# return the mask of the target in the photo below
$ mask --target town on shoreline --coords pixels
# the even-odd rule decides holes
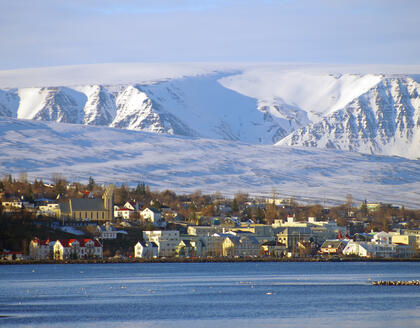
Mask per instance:
[[[136,188],[131,188],[127,185],[99,185],[91,177],[87,184],[67,182],[61,175],[54,175],[51,183],[45,183],[41,180],[29,181],[24,173],[17,178],[7,175],[0,180],[0,252],[0,263],[144,263],[183,262],[190,263],[264,261],[416,261],[420,259],[420,210],[406,209],[402,206],[364,201],[358,206],[351,195],[346,195],[342,205],[331,207],[319,204],[300,204],[293,198],[282,198],[273,190],[271,197],[252,197],[240,191],[231,199],[224,197],[219,193],[209,195],[199,191],[186,195],[178,195],[172,191],[153,191],[143,182],[138,183]]]

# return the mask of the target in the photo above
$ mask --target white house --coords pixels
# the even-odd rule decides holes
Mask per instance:
[[[130,201],[126,202],[123,206],[125,208],[129,209],[133,211],[139,211],[141,206],[138,202],[128,202]]]
[[[374,247],[373,245],[368,243],[369,242],[361,242],[349,241],[345,248],[344,247],[343,254],[346,255],[352,255],[362,257],[373,257],[374,255]]]
[[[353,255],[361,257],[365,257],[369,258],[380,257],[384,258],[395,257],[397,256],[397,245],[387,244],[388,245],[382,244],[383,245],[370,242],[361,242],[349,241],[346,247],[344,248],[343,253],[345,255]]]
[[[117,237],[117,232],[115,228],[107,224],[103,226],[97,226],[97,229],[99,233],[101,239],[116,239]]]
[[[135,211],[125,207],[116,209],[115,208],[114,206],[114,217],[117,218],[122,218],[125,220],[129,220],[134,213]]]
[[[54,243],[54,241],[50,241],[49,239],[45,240],[40,240],[38,238],[32,239],[29,244],[29,258],[33,260],[40,260],[51,259],[52,257],[52,247]]]
[[[70,239],[68,240],[58,240],[54,243],[53,248],[53,255],[54,259],[60,260],[73,259],[96,258],[103,258],[103,246],[98,240],[86,239],[76,240],[78,239]]]
[[[380,232],[375,234],[372,239],[371,241],[377,244],[384,245],[388,245],[392,243],[392,234],[382,231]]]
[[[2,202],[2,206],[5,208],[14,209],[33,208],[34,208],[34,204],[30,203],[26,201],[16,200],[12,200],[14,201],[6,201]]]
[[[158,251],[159,257],[170,257],[175,255],[176,249],[179,243],[180,239],[179,235],[179,231],[173,230],[162,230],[158,231],[143,231],[143,240],[150,242],[154,242],[158,247]]]
[[[52,217],[59,217],[59,213],[60,209],[59,204],[51,203],[48,204],[39,206],[37,214],[40,215],[44,215]]]
[[[143,219],[144,220],[153,223],[154,226],[157,227],[163,227],[165,226],[165,222],[162,220],[162,216],[161,212],[157,209],[152,207],[149,207],[140,212],[140,213]]]
[[[135,258],[157,258],[159,254],[158,253],[159,248],[157,244],[153,242],[141,242],[139,241],[134,247],[134,254]]]

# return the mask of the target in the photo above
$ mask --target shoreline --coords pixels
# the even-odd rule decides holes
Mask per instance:
[[[67,260],[30,260],[0,261],[0,265],[22,265],[45,264],[104,264],[127,263],[146,263],[144,264],[153,263],[242,263],[253,262],[257,263],[272,262],[332,262],[420,262],[420,258],[410,258],[406,259],[396,258],[376,258],[372,259],[352,258],[302,258],[286,259],[264,258],[242,258],[235,259],[229,258],[169,258],[161,259],[158,258],[154,259],[111,259]]]

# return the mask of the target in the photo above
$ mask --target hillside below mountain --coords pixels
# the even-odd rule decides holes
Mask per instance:
[[[420,207],[420,161],[396,157],[370,155],[332,149],[328,150],[309,148],[250,144],[234,141],[174,136],[98,126],[35,121],[0,117],[0,174],[12,174],[16,176],[23,172],[27,173],[29,179],[41,178],[49,182],[55,173],[61,174],[70,182],[87,182],[90,175],[99,183],[127,183],[134,186],[139,182],[144,182],[154,189],[162,190],[169,189],[182,193],[200,190],[205,193],[219,192],[230,197],[239,190],[258,196],[271,196],[274,190],[281,198],[293,197],[300,201],[334,204],[344,203],[347,194],[352,194],[355,201],[378,201],[414,207]]]

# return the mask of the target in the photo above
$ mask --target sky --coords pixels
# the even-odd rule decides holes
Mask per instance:
[[[419,23],[420,1],[415,0],[213,0],[55,0],[0,0],[0,69],[105,63],[156,62],[269,62],[348,64],[381,64],[420,65],[420,28]]]

